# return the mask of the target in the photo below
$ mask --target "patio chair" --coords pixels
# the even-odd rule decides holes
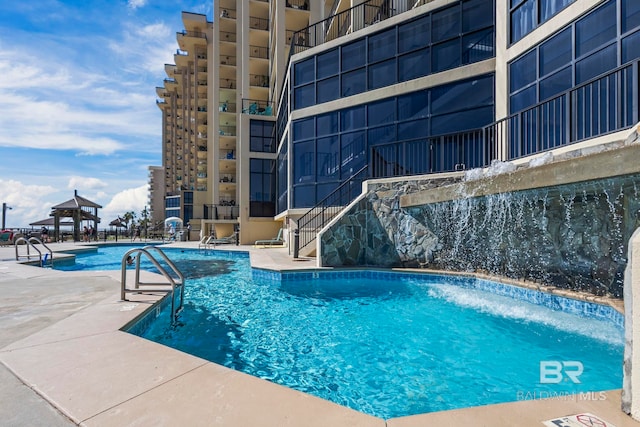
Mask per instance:
[[[215,238],[215,237],[209,239],[207,243],[210,244],[214,245],[219,244],[230,244],[235,243],[235,232],[230,235],[226,237],[219,238]]]
[[[13,238],[13,232],[9,231],[2,231],[4,232],[0,232],[0,246],[5,245],[13,245],[13,241],[12,236]]]
[[[271,246],[276,245],[284,244],[283,235],[283,229],[281,228],[278,233],[277,236],[271,239],[260,240],[256,240],[254,244],[257,245]]]

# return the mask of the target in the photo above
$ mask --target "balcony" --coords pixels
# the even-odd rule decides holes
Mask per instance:
[[[286,7],[301,10],[309,10],[309,6],[307,0],[286,0]]]
[[[236,19],[237,17],[237,13],[235,9],[227,8],[222,8],[220,11],[220,18],[231,19]]]
[[[234,56],[225,55],[221,55],[220,60],[220,64],[223,65],[236,66],[236,57]]]
[[[249,76],[249,82],[250,86],[252,86],[268,88],[269,84],[269,76],[265,75],[261,75],[251,74]]]
[[[236,33],[231,32],[221,31],[220,34],[220,41],[223,42],[230,42],[235,43],[237,40]]]
[[[220,89],[234,89],[237,87],[235,79],[221,78],[220,81]]]
[[[219,135],[222,136],[236,136],[236,127],[231,125],[225,125],[219,127]]]
[[[269,52],[268,47],[259,46],[255,46],[251,45],[253,46],[249,46],[250,50],[248,55],[252,58],[269,59]]]
[[[254,18],[253,16],[249,18],[249,27],[252,29],[267,31],[269,30],[269,20],[265,18],[255,17]]]
[[[246,114],[270,116],[273,116],[273,102],[261,100],[249,99],[242,99],[242,113]]]
[[[221,112],[236,113],[237,111],[236,107],[236,103],[231,103],[227,101],[225,101],[219,103],[219,111]]]

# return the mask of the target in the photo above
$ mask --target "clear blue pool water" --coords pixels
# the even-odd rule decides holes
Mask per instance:
[[[391,279],[353,279],[317,278],[270,280],[252,276],[248,257],[227,252],[167,250],[168,254],[188,276],[185,294],[185,308],[177,325],[170,326],[168,313],[163,313],[139,334],[144,337],[243,372],[324,398],[366,413],[384,418],[540,397],[564,396],[570,393],[616,389],[622,386],[623,330],[611,322],[569,314],[476,289],[460,286],[461,280],[450,280],[444,276],[426,276],[420,279],[399,274]],[[585,369],[576,384],[565,375],[559,383],[541,383],[540,361],[579,361]]]

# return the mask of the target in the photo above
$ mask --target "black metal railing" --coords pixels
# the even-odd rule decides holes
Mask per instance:
[[[219,135],[224,136],[236,136],[236,127],[234,126],[229,125],[219,126]]]
[[[253,16],[249,18],[249,26],[251,29],[255,29],[267,31],[269,30],[269,20],[265,18],[255,17],[253,17]]]
[[[190,31],[184,30],[182,31],[177,33],[178,36],[184,36],[196,38],[202,38],[206,39],[206,33],[197,31]]]
[[[235,9],[227,8],[221,8],[220,13],[220,18],[236,19],[237,15],[237,13]]]
[[[291,55],[301,52],[309,48],[314,47],[362,29],[368,26],[390,18],[405,11],[393,8],[388,0],[368,0],[358,5],[324,19],[294,33],[292,40],[292,48],[290,51]]]
[[[270,101],[252,99],[248,99],[242,98],[242,113],[249,114],[263,115],[270,116],[274,115],[273,108],[273,103]]]
[[[219,111],[222,112],[236,113],[236,103],[233,103],[226,101],[219,103]]]
[[[308,0],[285,0],[286,2],[286,7],[301,10],[309,10]]]
[[[223,65],[227,65],[236,66],[236,56],[225,55],[221,55],[220,58],[220,64]]]
[[[235,79],[221,78],[220,81],[220,88],[223,89],[233,89],[237,88],[236,81]]]
[[[263,75],[249,74],[249,83],[251,86],[268,87],[269,85],[269,78],[267,75]]]
[[[203,205],[204,219],[212,220],[227,219],[237,219],[239,216],[239,206],[234,206],[236,202],[230,201],[219,204],[207,204]],[[234,203],[234,205],[231,205],[232,202]]]
[[[220,34],[220,40],[223,42],[236,42],[237,38],[236,33],[232,32],[227,32],[221,31]]]
[[[298,228],[298,239],[296,239],[297,247],[293,249],[296,253],[316,240],[317,234],[337,214],[347,205],[362,193],[362,183],[367,177],[368,164],[367,164],[348,180],[343,183],[301,217],[297,220]]]
[[[255,58],[269,59],[269,51],[268,47],[258,46],[251,45],[250,47],[249,45],[249,56]]]

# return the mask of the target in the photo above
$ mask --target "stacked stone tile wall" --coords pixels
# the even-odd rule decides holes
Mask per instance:
[[[477,271],[519,279],[530,280],[565,288],[621,298],[628,240],[640,223],[640,173],[617,177],[521,191],[478,196],[461,192],[456,200],[402,208],[399,202],[400,196],[437,187],[455,184],[456,178],[407,180],[389,183],[374,183],[370,185],[367,194],[321,236],[321,265],[328,266],[421,267],[458,271]],[[635,139],[617,144],[613,149],[635,142],[638,138],[634,131]]]

